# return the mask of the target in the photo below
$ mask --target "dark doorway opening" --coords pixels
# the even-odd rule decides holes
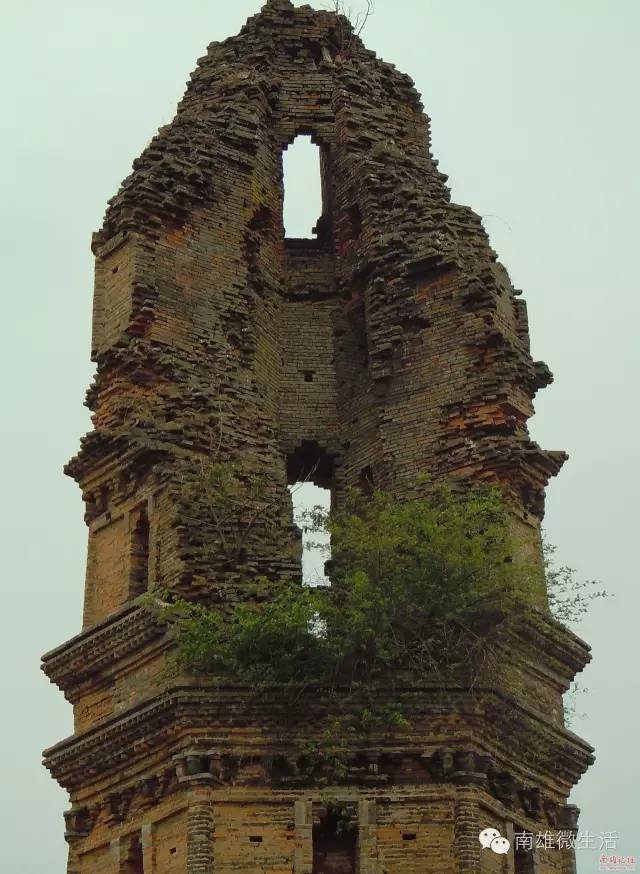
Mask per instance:
[[[128,838],[120,869],[120,874],[144,874],[143,853],[142,843],[139,836]]]
[[[357,829],[354,824],[344,819],[341,811],[329,808],[321,811],[318,824],[314,824],[313,831],[313,874],[356,874]]]

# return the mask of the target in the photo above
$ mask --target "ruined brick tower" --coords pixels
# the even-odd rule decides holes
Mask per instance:
[[[235,37],[211,45],[192,76],[175,119],[155,136],[112,201],[92,247],[97,259],[92,344],[98,374],[88,396],[95,426],[66,470],[82,486],[89,536],[83,632],[44,657],[44,670],[74,705],[75,733],[46,752],[46,765],[72,798],[66,821],[70,874],[312,874],[470,874],[474,872],[573,872],[573,852],[561,847],[495,854],[479,845],[478,831],[492,825],[508,838],[515,832],[572,831],[577,823],[566,796],[591,759],[591,749],[563,726],[561,695],[589,655],[582,641],[545,623],[515,631],[505,651],[523,691],[518,695],[490,684],[449,689],[446,702],[432,688],[409,689],[411,724],[347,754],[348,774],[337,786],[300,766],[302,751],[315,737],[322,697],[295,736],[284,736],[266,703],[247,706],[245,689],[200,681],[165,670],[172,639],[137,595],[166,588],[220,609],[240,599],[261,597],[254,581],[262,575],[276,581],[300,577],[300,544],[287,485],[308,475],[339,499],[346,487],[370,482],[402,496],[421,473],[500,484],[513,508],[514,526],[522,552],[537,556],[545,483],[562,465],[563,453],[543,451],[527,435],[533,395],[552,378],[546,367],[529,356],[526,308],[491,249],[478,216],[453,203],[429,150],[429,123],[410,79],[374,56],[335,14],[272,0]],[[302,133],[320,147],[323,205],[314,240],[284,238],[282,152]],[[268,494],[259,517],[221,532],[193,475],[199,460],[212,456],[240,461]],[[324,813],[336,801],[353,827],[330,830]]]

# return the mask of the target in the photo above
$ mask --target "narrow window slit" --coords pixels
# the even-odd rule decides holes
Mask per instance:
[[[375,486],[373,470],[372,465],[368,465],[361,469],[359,477],[359,486],[363,494],[368,495],[373,494]]]
[[[137,510],[132,521],[131,534],[130,575],[130,597],[136,597],[147,591],[149,579],[149,548],[150,528],[146,505]]]
[[[362,218],[360,210],[357,204],[354,204],[349,208],[348,213],[351,229],[351,235],[352,239],[356,240],[360,237],[362,230]]]
[[[514,849],[514,870],[515,874],[535,874],[536,869],[533,848],[535,845],[535,836],[527,834],[525,842],[526,847],[516,845]]]

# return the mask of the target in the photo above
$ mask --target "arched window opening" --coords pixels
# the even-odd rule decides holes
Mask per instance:
[[[283,180],[284,192],[283,221],[286,237],[311,239],[315,233],[321,236],[323,213],[323,202],[319,147],[313,143],[310,136],[300,135],[283,153]]]
[[[315,441],[303,440],[297,448],[287,457],[287,476],[289,485],[301,482],[308,482],[328,491],[333,487],[334,469],[333,458]]]
[[[334,469],[333,460],[329,454],[314,441],[303,441],[300,445],[287,459],[287,473],[294,511],[294,519],[302,531],[302,576],[304,584],[313,586],[330,584],[326,569],[331,559],[330,538],[324,531],[313,530],[308,527],[314,516],[327,513],[331,506],[331,490],[333,486]]]

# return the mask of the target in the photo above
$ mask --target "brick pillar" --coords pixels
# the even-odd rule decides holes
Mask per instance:
[[[154,860],[153,824],[143,824],[141,827],[140,838],[143,851],[143,864],[144,874],[154,874]]]
[[[295,842],[293,874],[312,874],[313,866],[313,806],[311,800],[300,800],[295,802],[294,807]]]
[[[576,854],[574,849],[564,849],[560,851],[562,855],[562,870],[563,874],[577,874]],[[538,874],[538,871],[534,868],[533,874]]]
[[[357,859],[357,874],[377,874],[378,870],[377,835],[377,813],[375,800],[361,800],[358,805],[358,836]]]
[[[503,866],[509,874],[515,874],[515,848],[514,850],[515,840],[514,835],[515,831],[513,823],[514,822],[508,821],[505,824],[505,828],[503,834],[510,843],[509,853],[504,855]]]
[[[196,789],[191,793],[187,815],[187,868],[188,874],[213,874],[214,870],[214,806],[207,789]]]
[[[457,795],[455,807],[455,851],[458,864],[458,874],[476,874],[480,869],[480,851],[479,834],[481,830],[478,818],[478,804],[474,789],[469,786],[460,786],[457,791]]]
[[[75,847],[71,844],[69,845],[68,860],[67,865],[66,874],[79,874],[80,870],[80,862],[78,857],[78,853]]]
[[[122,843],[120,838],[115,838],[110,841],[109,863],[108,870],[109,874],[120,874],[122,865]]]

